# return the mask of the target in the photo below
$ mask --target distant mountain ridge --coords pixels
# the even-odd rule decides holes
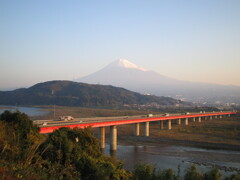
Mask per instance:
[[[155,96],[145,95],[127,90],[126,89],[112,86],[100,85],[94,85],[69,81],[50,81],[48,82],[39,83],[29,88],[18,89],[11,91],[0,91],[0,104],[9,105],[53,105],[53,104],[65,106],[71,106],[94,107],[100,107],[129,106],[138,104],[139,105],[170,106],[174,106],[178,104],[184,104],[184,102],[171,98],[165,97],[159,97]]]
[[[121,59],[112,63],[100,70],[87,76],[75,80],[81,82],[95,84],[111,85],[125,88],[136,92],[153,94],[160,96],[166,96],[182,98],[186,98],[187,101],[208,102],[223,101],[223,103],[228,102],[240,102],[240,87],[236,86],[229,86],[207,83],[191,82],[179,80],[172,78],[167,77],[160,74],[156,72],[147,70],[132,63],[127,60]]]

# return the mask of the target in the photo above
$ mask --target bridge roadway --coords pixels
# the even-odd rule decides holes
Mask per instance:
[[[172,121],[175,120],[179,126],[183,120],[185,125],[188,125],[189,120],[196,121],[200,122],[205,119],[221,118],[224,116],[228,116],[236,114],[236,112],[207,112],[207,113],[181,114],[175,114],[168,116],[159,115],[155,115],[152,117],[148,117],[143,115],[141,116],[132,116],[110,117],[84,118],[77,118],[71,121],[65,122],[67,121],[53,120],[36,120],[33,122],[40,127],[40,133],[44,134],[46,133],[50,133],[62,127],[76,128],[87,128],[85,127],[99,128],[100,142],[101,148],[105,149],[105,127],[110,127],[110,150],[113,151],[117,150],[117,126],[119,125],[134,124],[134,131],[136,136],[140,136],[140,123],[144,124],[144,135],[149,137],[149,122],[153,122],[160,121],[160,128],[163,129],[164,127],[164,121],[167,121],[167,129],[171,130]],[[43,123],[48,124],[44,126]]]

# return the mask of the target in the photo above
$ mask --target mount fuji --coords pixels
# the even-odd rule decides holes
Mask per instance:
[[[191,82],[174,79],[160,74],[156,72],[147,70],[145,68],[138,66],[131,62],[125,59],[121,59],[111,63],[102,69],[96,72],[81,78],[75,80],[81,82],[93,84],[111,85],[125,88],[134,91],[146,94],[151,94],[163,96],[168,96],[185,100],[203,103],[209,103],[220,102],[224,103],[228,102],[235,103],[240,103],[240,87],[236,86],[229,86],[214,84],[207,83]]]
[[[173,85],[177,83],[178,83],[178,81],[161,75],[153,71],[149,71],[144,68],[140,67],[125,59],[122,59],[115,61],[110,64],[102,69],[94,73],[79,79],[76,80],[78,81],[93,84],[97,84],[110,85],[122,87],[135,91],[143,93],[153,93],[153,87],[156,87],[156,89],[158,89],[159,94],[164,89],[160,88],[157,88],[156,84],[161,86],[164,85]],[[169,92],[170,88],[168,91]]]

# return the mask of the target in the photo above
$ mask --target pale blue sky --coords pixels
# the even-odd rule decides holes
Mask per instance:
[[[124,58],[140,66],[167,76],[183,80],[206,82],[225,84],[240,85],[240,0],[122,0],[116,1],[108,0],[68,0],[0,0],[0,89],[30,86],[36,83],[52,80],[70,80],[87,75],[100,69],[119,58]]]

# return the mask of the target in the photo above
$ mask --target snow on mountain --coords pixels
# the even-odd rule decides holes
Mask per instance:
[[[110,68],[115,67],[120,67],[132,69],[137,69],[143,71],[147,71],[147,70],[141,67],[140,67],[133,63],[125,59],[120,59],[114,62],[109,65]]]

